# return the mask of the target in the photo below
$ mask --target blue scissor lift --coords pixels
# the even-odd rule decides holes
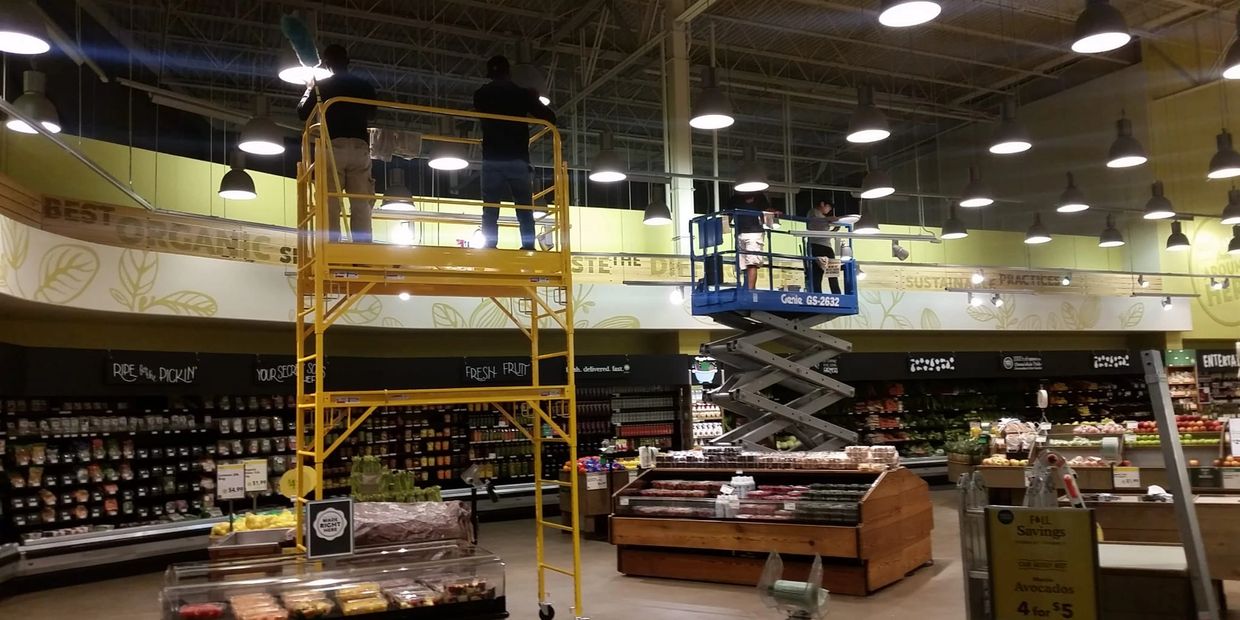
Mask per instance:
[[[779,433],[794,434],[808,450],[830,450],[858,442],[858,433],[825,421],[815,415],[835,402],[853,396],[853,388],[819,371],[820,364],[852,349],[850,343],[816,328],[837,317],[853,315],[858,311],[856,268],[852,261],[842,261],[839,277],[841,294],[810,291],[809,266],[816,259],[810,256],[808,238],[803,245],[782,227],[799,218],[784,218],[781,223],[763,212],[738,210],[699,216],[691,221],[692,314],[706,316],[738,333],[702,345],[701,354],[714,357],[734,370],[720,387],[706,395],[706,399],[746,421],[710,442],[714,444],[739,444],[749,449],[768,450],[761,442]],[[733,225],[737,217],[763,221],[763,250],[744,251]],[[752,257],[761,257],[757,284],[747,287],[744,263]],[[799,395],[785,403],[771,399],[768,391],[778,384]],[[775,246],[797,248],[794,254],[777,252]],[[840,250],[850,242],[841,238]]]

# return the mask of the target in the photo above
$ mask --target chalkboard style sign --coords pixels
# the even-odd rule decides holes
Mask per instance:
[[[293,385],[296,381],[296,366],[292,358],[282,357],[272,357],[256,356],[254,363],[254,380],[257,385]],[[305,362],[306,369],[305,384],[314,384],[318,364],[314,362]]]
[[[1041,353],[1023,353],[1001,352],[999,356],[1000,367],[1005,371],[1012,372],[1044,371],[1046,365],[1044,357]]]
[[[491,385],[497,386],[529,384],[531,380],[531,362],[527,359],[523,360],[516,358],[511,359],[465,359],[463,366],[463,382],[468,386]]]
[[[603,357],[580,358],[576,361],[574,372],[578,380],[589,379],[618,378],[628,375],[633,369],[627,356],[607,356]]]
[[[199,379],[199,363],[196,354],[191,353],[139,352],[116,352],[108,355],[105,359],[104,377],[106,383],[114,385],[195,385]]]

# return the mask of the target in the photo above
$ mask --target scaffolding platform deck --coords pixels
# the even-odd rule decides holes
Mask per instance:
[[[412,247],[383,244],[327,243],[324,252],[327,274],[326,283],[369,283],[377,285],[372,294],[398,294],[404,292],[415,295],[483,297],[528,297],[529,288],[560,288],[566,286],[563,256],[558,252],[442,247]]]
[[[486,404],[500,402],[518,402],[552,400],[563,400],[569,398],[568,386],[542,385],[498,387],[352,391],[325,391],[320,395],[329,407],[370,407],[466,404]],[[313,406],[316,394],[307,392],[305,406]]]
[[[701,316],[736,312],[765,311],[782,314],[790,313],[801,314],[825,314],[845,316],[858,314],[857,296],[825,293],[815,293],[799,291],[755,290],[730,288],[710,291],[694,292],[692,296],[692,314]]]

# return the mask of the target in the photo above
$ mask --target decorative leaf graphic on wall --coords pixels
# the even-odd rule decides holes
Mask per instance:
[[[96,253],[88,247],[74,244],[61,244],[49,249],[41,261],[39,273],[39,285],[34,294],[36,300],[59,304],[68,303],[82,294],[98,273],[99,263]]]
[[[27,257],[29,248],[29,236],[28,231],[25,227],[14,220],[0,217],[0,249],[3,253],[3,264],[12,269],[16,270],[23,266]]]
[[[394,328],[403,328],[403,323],[397,319],[391,316],[387,316],[382,318],[381,322],[381,326],[385,327]]]
[[[432,322],[434,327],[451,328],[461,328],[467,325],[463,316],[454,308],[450,305],[442,302],[437,302],[432,305]]]
[[[594,289],[594,285],[588,285],[575,287],[573,304],[575,304],[574,312],[577,314],[585,314],[590,312],[592,308],[596,305],[594,301],[588,300]]]
[[[1129,328],[1138,326],[1144,318],[1145,306],[1143,303],[1137,302],[1125,310],[1120,313],[1119,318],[1120,328]]]
[[[1003,302],[1002,307],[996,307],[991,304],[985,304],[978,306],[968,306],[965,311],[973,320],[984,323],[994,321],[997,329],[1004,330],[1017,327],[1019,320],[1015,317],[1017,302],[1013,296],[999,295]]]
[[[636,316],[620,315],[607,318],[597,322],[593,327],[597,329],[640,329],[640,321]]]
[[[1060,319],[1060,314],[1052,312],[1048,314],[1046,325],[1048,329],[1053,330],[1058,330],[1061,328]]]
[[[986,322],[996,320],[997,316],[993,307],[989,305],[971,306],[966,307],[966,313],[974,320],[978,322]]]
[[[364,295],[354,303],[352,307],[340,317],[346,322],[355,325],[368,324],[375,322],[379,317],[382,312],[382,302],[378,297],[371,295]]]
[[[126,249],[122,253],[118,266],[118,277],[121,288],[108,289],[112,298],[131,311],[143,311],[151,305],[150,295],[157,280],[159,254],[145,251]]]
[[[512,322],[497,305],[497,303],[508,303],[504,301],[493,301],[489,297],[480,300],[477,306],[469,317],[467,324],[470,328],[483,329],[494,329],[510,327]]]
[[[1089,297],[1078,307],[1068,302],[1062,302],[1061,307],[1061,314],[1063,318],[1064,328],[1074,330],[1084,330],[1094,327],[1100,317],[1100,305],[1097,297]]]
[[[931,330],[937,330],[941,329],[941,321],[935,312],[930,308],[926,308],[922,310],[921,319],[921,325],[922,329]]]
[[[212,296],[197,291],[181,290],[170,294],[150,302],[149,307],[162,307],[177,315],[198,316],[208,317],[216,315],[218,311],[218,304]]]
[[[1032,331],[1040,330],[1042,326],[1041,316],[1036,314],[1026,316],[1026,317],[1019,322],[1016,328],[1017,330]]]

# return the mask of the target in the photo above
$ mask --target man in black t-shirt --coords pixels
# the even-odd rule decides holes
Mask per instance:
[[[529,124],[485,119],[481,123],[483,137],[482,200],[488,205],[498,205],[501,201],[510,199],[519,207],[516,211],[523,250],[535,250],[535,232],[529,150]],[[478,112],[518,117],[531,116],[556,123],[555,113],[539,101],[537,91],[519,86],[511,80],[509,61],[503,56],[496,56],[487,61],[487,74],[491,81],[477,90],[474,96],[474,107]],[[481,227],[487,249],[497,247],[499,206],[484,206]]]

